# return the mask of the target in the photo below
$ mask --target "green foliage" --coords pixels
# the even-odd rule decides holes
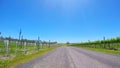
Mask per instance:
[[[10,60],[0,60],[0,68],[8,68],[8,63],[9,65]]]
[[[120,51],[120,37],[115,37],[117,38],[113,38],[104,40],[100,40],[89,42],[91,41],[82,43],[74,44],[71,45],[84,47],[95,48],[101,48],[111,50]]]

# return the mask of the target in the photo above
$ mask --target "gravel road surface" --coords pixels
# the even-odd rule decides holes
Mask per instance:
[[[39,57],[32,61],[18,66],[15,68],[120,68],[120,56],[118,55],[113,55],[102,53],[92,51],[86,50],[80,48],[70,47],[63,46],[61,47],[60,47],[55,50],[44,55]]]

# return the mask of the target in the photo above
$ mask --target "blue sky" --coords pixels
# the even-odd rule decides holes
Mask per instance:
[[[78,42],[90,40],[95,40],[102,39],[104,35],[106,38],[117,37],[115,36],[120,36],[120,0],[0,0],[0,30],[2,33],[2,34],[4,37],[9,36],[16,38],[18,38],[18,33],[20,28],[22,29],[22,33],[24,37],[24,38],[31,39],[37,39],[37,38],[39,35],[42,40],[49,40],[61,42],[65,42],[67,41],[74,42]]]

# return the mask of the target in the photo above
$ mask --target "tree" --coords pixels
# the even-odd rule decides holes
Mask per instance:
[[[66,44],[71,44],[68,42],[66,42]]]
[[[38,35],[38,51],[40,47],[40,37]]]

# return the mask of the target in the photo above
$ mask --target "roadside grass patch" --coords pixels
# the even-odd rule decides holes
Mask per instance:
[[[13,68],[17,66],[26,62],[28,62],[35,59],[35,58],[47,53],[50,51],[54,50],[54,49],[58,47],[53,47],[49,48],[43,49],[38,52],[26,55],[24,55],[24,54],[20,56],[16,56],[15,58],[7,60],[4,60],[0,59],[0,68]]]

